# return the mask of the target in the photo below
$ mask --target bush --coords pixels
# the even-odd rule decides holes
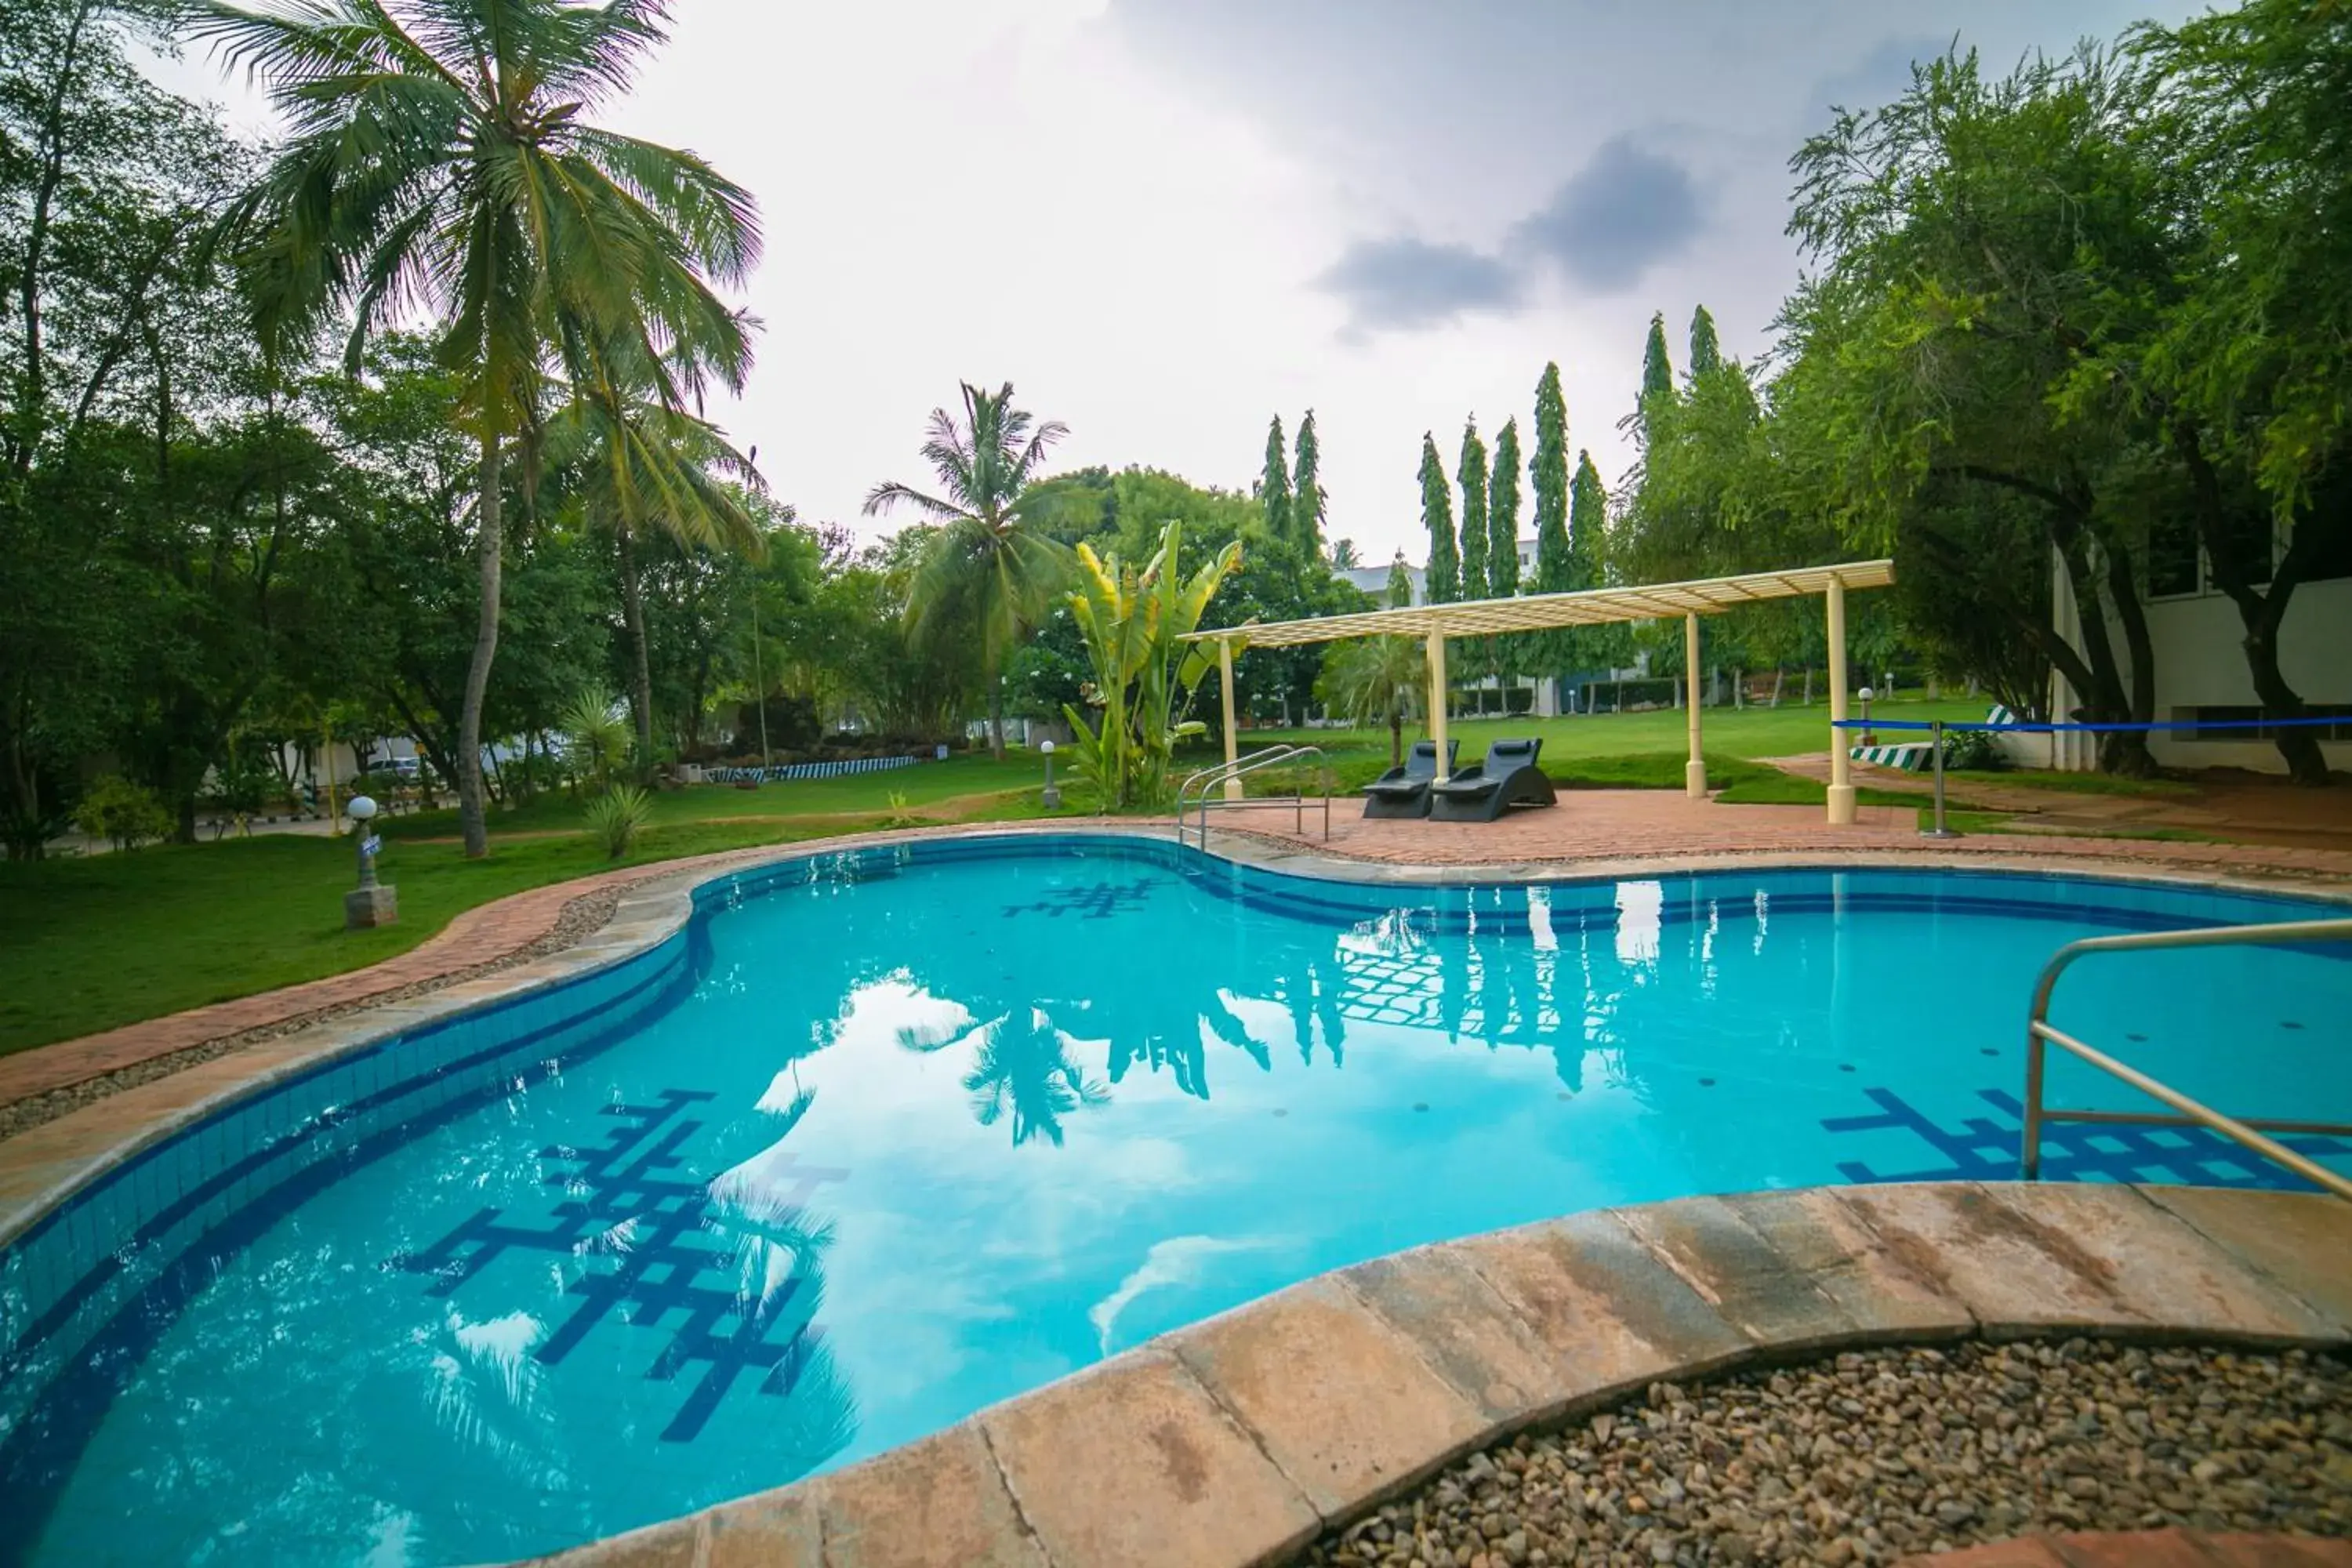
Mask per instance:
[[[617,859],[627,853],[635,839],[650,816],[651,802],[646,791],[634,785],[621,784],[610,789],[589,806],[586,816],[590,827],[603,844],[609,858]]]
[[[1944,764],[1948,770],[1997,771],[2006,769],[2009,764],[2008,756],[1994,733],[1981,731],[1947,731],[1944,740]]]
[[[173,817],[158,796],[118,775],[110,775],[99,781],[84,797],[76,813],[76,822],[89,837],[107,839],[120,850],[130,851],[144,843],[167,837],[173,830]]]

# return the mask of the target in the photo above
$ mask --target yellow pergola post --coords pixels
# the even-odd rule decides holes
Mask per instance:
[[[1831,717],[1830,745],[1830,781],[1827,792],[1827,822],[1833,826],[1852,825],[1856,818],[1856,792],[1850,781],[1850,751],[1847,731],[1837,727],[1847,716],[1847,679],[1844,588],[1843,576],[1832,572],[1825,585]]]
[[[1698,616],[1694,613],[1685,615],[1685,631],[1687,759],[1685,768],[1686,795],[1700,800],[1706,796],[1707,789],[1702,746],[1700,664],[1700,632]]]
[[[1220,637],[1218,641],[1222,697],[1224,760],[1229,765],[1237,760],[1238,745],[1233,660],[1233,646],[1231,637]],[[1244,790],[1242,780],[1237,777],[1227,777],[1223,784],[1224,797],[1229,801],[1238,801],[1244,797]]]
[[[1436,752],[1436,781],[1443,782],[1449,776],[1447,723],[1447,684],[1445,638],[1441,630],[1433,630],[1427,634],[1425,646],[1430,684],[1428,729]]]

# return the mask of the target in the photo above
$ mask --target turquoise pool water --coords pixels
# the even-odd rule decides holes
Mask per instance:
[[[814,858],[706,888],[688,935],[587,983],[399,1040],[257,1100],[142,1158],[0,1258],[0,1563],[400,1564],[488,1561],[556,1548],[858,1459],[1187,1322],[1325,1269],[1411,1245],[1601,1205],[1728,1189],[2013,1172],[2023,1016],[2034,973],[2061,942],[2095,931],[2335,913],[2292,902],[2064,879],[1927,872],[1775,872],[1505,889],[1341,885],[1245,871],[1143,840],[1022,837]],[[2251,1114],[2352,1112],[2352,962],[2312,951],[2247,949],[2086,962],[2063,985],[2056,1021],[2179,1084]],[[2271,1184],[2274,1174],[2213,1140],[2167,1131],[2055,1130],[2046,1157],[2052,1177]],[[2053,1100],[2124,1107],[2124,1092],[2060,1066]]]

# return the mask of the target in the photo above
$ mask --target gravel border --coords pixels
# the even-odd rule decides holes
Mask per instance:
[[[298,1033],[318,1024],[431,993],[521,965],[574,945],[607,925],[630,885],[622,884],[583,894],[565,902],[551,930],[532,942],[498,958],[352,1001],[323,1007],[197,1044],[0,1106],[0,1141],[50,1121],[110,1096],[249,1047]]]
[[[1302,1568],[1493,1568],[1574,1563],[1875,1563],[2031,1533],[2167,1528],[2352,1535],[2352,1363],[2333,1355],[2158,1348],[2081,1340],[1890,1349],[1684,1384],[1654,1384],[1645,1396],[1568,1426],[1521,1435],[1456,1462],[1411,1493],[1321,1538],[1294,1563]]]

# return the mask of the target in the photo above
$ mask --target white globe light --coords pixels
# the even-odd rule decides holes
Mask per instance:
[[[1049,739],[1041,742],[1041,752],[1047,756],[1051,756],[1055,751],[1055,742]]]
[[[1860,689],[1859,696],[1862,700],[1866,702],[1874,699],[1874,689],[1866,686]]]
[[[373,818],[378,812],[378,804],[367,795],[356,795],[346,804],[346,814],[357,822],[364,823]]]

